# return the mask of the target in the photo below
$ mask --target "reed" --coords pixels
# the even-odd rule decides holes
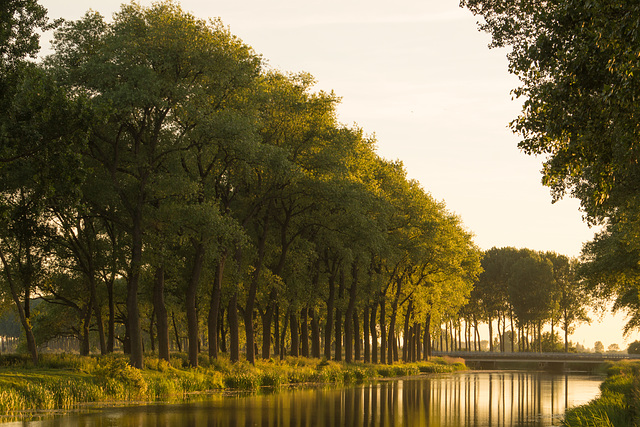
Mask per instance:
[[[563,421],[564,427],[589,427],[593,426],[616,427],[624,427],[637,425],[640,420],[640,404],[639,400],[640,394],[640,363],[619,362],[608,366],[607,377],[600,387],[601,393],[599,397],[584,405],[568,410]]]
[[[42,355],[40,366],[34,367],[27,356],[0,356],[0,414],[7,414],[0,420],[23,419],[25,412],[55,409],[69,409],[81,403],[172,400],[183,399],[191,394],[225,390],[257,390],[261,388],[276,389],[307,384],[346,384],[374,380],[378,378],[414,375],[427,372],[438,372],[458,370],[463,365],[442,361],[387,365],[376,365],[359,363],[349,364],[332,361],[299,357],[288,357],[283,360],[256,361],[255,366],[243,361],[232,363],[224,356],[212,361],[206,356],[201,358],[201,368],[190,368],[185,354],[173,354],[170,363],[150,355],[145,360],[145,370],[139,370],[129,366],[127,356],[116,355],[85,357],[62,354],[54,355]]]

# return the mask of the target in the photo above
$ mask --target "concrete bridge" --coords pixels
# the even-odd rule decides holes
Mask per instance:
[[[626,360],[640,360],[640,355],[633,355],[609,353],[546,353],[524,352],[433,352],[433,356],[445,356],[465,359],[466,365],[473,369],[535,369],[555,371],[573,371],[588,372],[597,370],[599,366],[607,362]]]

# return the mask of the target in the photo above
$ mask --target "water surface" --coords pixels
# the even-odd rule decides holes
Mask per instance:
[[[204,426],[211,427],[226,426],[241,427],[250,426],[281,427],[348,426],[372,427],[378,426],[471,427],[527,426],[536,427],[558,425],[566,408],[585,403],[597,396],[603,377],[571,374],[551,374],[540,372],[466,372],[399,379],[343,388],[323,388],[288,390],[270,394],[219,396],[212,396],[203,401],[174,405],[164,404],[95,410],[87,413],[78,413],[43,421],[12,424],[33,427],[74,426],[98,427],[105,426]]]

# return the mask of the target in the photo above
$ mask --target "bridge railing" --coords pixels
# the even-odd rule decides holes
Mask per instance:
[[[465,359],[524,359],[571,360],[640,360],[640,355],[634,355],[614,353],[570,353],[548,352],[432,352],[433,356],[442,356],[457,357]]]

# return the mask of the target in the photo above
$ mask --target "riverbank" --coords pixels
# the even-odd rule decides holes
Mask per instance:
[[[233,364],[223,357],[210,362],[206,356],[202,357],[200,367],[195,369],[186,367],[186,355],[172,355],[171,363],[151,357],[145,358],[145,369],[138,370],[128,365],[126,356],[116,355],[93,357],[61,354],[57,355],[42,355],[40,363],[36,368],[25,356],[0,356],[0,415],[0,421],[6,421],[39,417],[45,412],[60,410],[66,411],[86,403],[122,404],[161,401],[181,401],[202,393],[222,392],[235,390],[254,391],[263,388],[276,389],[292,386],[308,386],[326,384],[347,384],[383,378],[389,378],[431,373],[451,372],[466,369],[465,365],[456,359],[436,358],[428,362],[406,363],[390,365],[377,365],[358,363],[351,364],[315,359],[288,357],[284,360],[257,361],[255,366],[242,362]]]
[[[624,427],[640,425],[640,362],[618,362],[607,365],[607,377],[600,387],[601,393],[599,397],[586,404],[567,411],[563,424],[567,427]]]

